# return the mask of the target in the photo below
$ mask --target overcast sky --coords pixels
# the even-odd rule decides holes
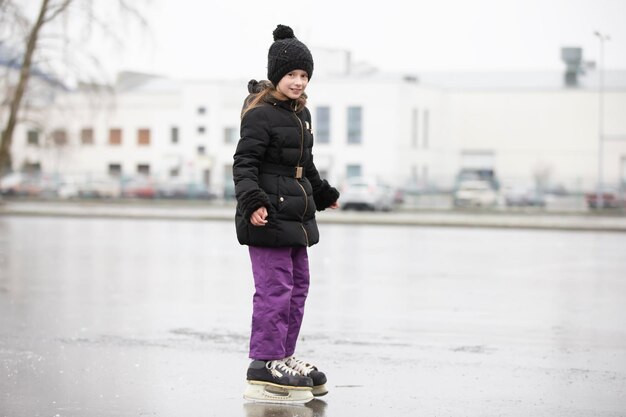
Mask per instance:
[[[581,46],[584,60],[597,61],[599,56],[599,39],[592,34],[597,29],[613,38],[605,44],[605,67],[626,69],[626,0],[387,0],[383,1],[355,0],[273,1],[243,0],[216,1],[180,0],[152,0],[148,18],[150,27],[147,32],[132,31],[127,33],[127,42],[122,56],[111,65],[112,70],[136,70],[184,78],[263,78],[266,74],[266,53],[272,41],[272,31],[278,23],[292,26],[297,37],[311,47],[339,48],[351,50],[355,61],[364,61],[384,71],[413,72],[439,70],[449,71],[516,70],[563,70],[559,49],[563,46]]]

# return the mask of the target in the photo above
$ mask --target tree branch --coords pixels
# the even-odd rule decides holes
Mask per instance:
[[[45,23],[45,15],[49,4],[49,0],[43,0],[40,9],[37,20],[29,33],[19,75],[19,79],[14,94],[10,103],[9,115],[6,123],[6,127],[2,132],[0,144],[0,175],[11,168],[11,159],[10,150],[13,134],[17,121],[19,112],[30,76],[32,61],[37,45],[38,37],[41,29]]]
[[[43,22],[44,24],[49,22],[53,20],[59,15],[65,11],[73,1],[74,0],[64,0],[61,4],[54,9],[50,8],[48,9],[51,13],[47,16],[45,17]]]
[[[114,39],[123,45],[124,38],[111,27],[110,13],[97,13],[94,6],[97,0],[39,0],[40,4],[37,17],[34,22],[22,11],[28,8],[13,0],[0,0],[0,38],[7,38],[8,42],[3,42],[3,49],[19,51],[15,58],[15,65],[9,70],[13,73],[18,72],[16,83],[14,77],[4,77],[6,84],[3,88],[6,92],[0,103],[3,107],[8,108],[7,117],[4,121],[4,129],[0,129],[0,175],[11,168],[11,148],[15,127],[23,117],[28,117],[28,111],[39,109],[36,101],[29,102],[26,92],[34,68],[43,72],[48,81],[52,80],[52,84],[63,78],[56,64],[65,62],[65,81],[69,75],[80,84],[81,79],[89,79],[89,85],[98,86],[98,90],[105,89],[94,81],[104,75],[102,65],[98,65],[97,59],[94,55],[89,61],[89,50],[86,41],[94,28],[102,32],[110,39]],[[147,20],[134,0],[115,0],[117,9],[114,17],[126,15],[131,17],[135,24],[139,23],[144,28],[148,26]],[[74,12],[83,13],[88,19],[83,24],[89,32],[82,36],[69,35],[73,24],[85,20],[75,18]],[[36,85],[28,87],[34,98],[41,97]],[[83,48],[75,48],[74,43],[84,43]],[[59,20],[66,18],[58,25],[48,23]],[[60,28],[66,30],[60,36],[56,31]],[[58,88],[58,85],[50,85],[46,88]],[[99,1],[99,6],[108,3]],[[24,114],[20,114],[21,109],[25,110]]]

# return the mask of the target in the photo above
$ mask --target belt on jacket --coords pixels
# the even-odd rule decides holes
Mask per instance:
[[[268,163],[263,162],[260,167],[260,172],[265,173],[291,177],[298,179],[302,178],[303,174],[303,166],[290,166]]]

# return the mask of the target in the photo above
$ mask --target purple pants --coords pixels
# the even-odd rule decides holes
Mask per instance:
[[[304,312],[304,308],[309,286],[309,272],[307,247],[294,247],[274,248],[249,246],[249,250],[256,290],[253,299],[253,310],[249,357],[253,359],[268,360],[282,359],[294,354]]]

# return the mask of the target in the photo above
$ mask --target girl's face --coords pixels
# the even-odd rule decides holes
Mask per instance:
[[[285,75],[279,82],[276,88],[278,91],[290,99],[297,99],[303,94],[308,83],[309,78],[307,72],[303,70],[293,70]]]

